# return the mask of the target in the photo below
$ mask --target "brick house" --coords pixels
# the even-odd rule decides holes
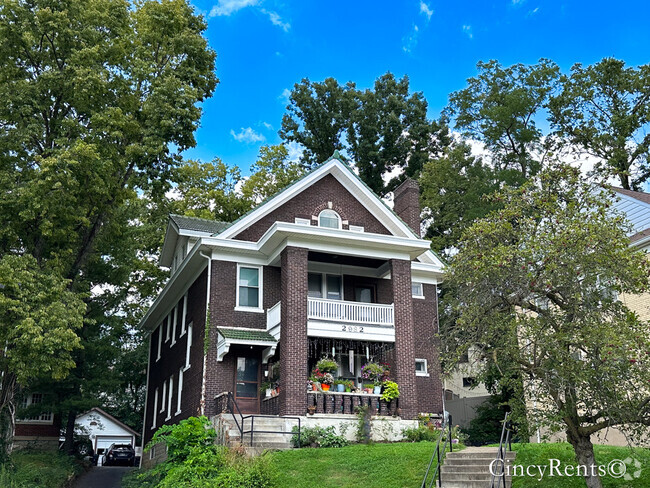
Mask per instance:
[[[304,417],[315,396],[306,389],[310,370],[325,355],[338,361],[338,375],[361,385],[360,368],[369,360],[389,363],[392,377],[400,386],[399,413],[403,419],[414,419],[420,412],[439,413],[443,410],[439,360],[434,342],[437,331],[437,285],[443,276],[443,264],[430,249],[429,242],[420,238],[419,187],[409,179],[395,191],[394,211],[384,204],[337,154],[232,224],[171,215],[159,264],[172,270],[170,279],[140,324],[150,335],[148,378],[143,438],[145,446],[159,426],[196,415],[212,417],[221,413],[215,399],[223,392],[232,392],[242,412]],[[337,412],[352,413],[353,400],[338,393]],[[268,398],[260,386],[271,380],[280,392]]]
[[[23,394],[18,409],[19,416],[16,420],[14,436],[14,447],[19,448],[27,447],[50,448],[54,449],[58,448],[61,426],[61,417],[50,412],[44,412],[38,411],[37,405],[43,402],[44,394],[36,392],[28,392]],[[22,415],[22,410],[30,407],[37,410],[33,413],[28,415]]]

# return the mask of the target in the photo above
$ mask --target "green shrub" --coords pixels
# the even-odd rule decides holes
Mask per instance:
[[[295,434],[291,438],[291,443],[293,447],[343,447],[348,445],[349,443],[345,437],[341,435],[337,435],[334,427],[332,426],[324,428],[318,426],[314,427],[305,427],[300,430],[300,440],[298,440],[298,427],[294,426],[291,431]]]
[[[14,451],[11,457],[12,466],[0,465],[0,488],[60,488],[64,486],[76,475],[84,471],[83,463],[73,457],[54,450],[48,451],[26,450]]]
[[[151,440],[145,448],[144,453],[148,452],[153,446],[159,443],[166,445],[167,449],[167,463],[174,463],[183,462],[191,453],[196,454],[195,448],[209,448],[214,447],[216,436],[216,432],[209,420],[204,416],[200,417],[190,417],[173,425],[165,425],[158,429]]]
[[[421,425],[416,428],[408,428],[402,430],[402,434],[408,441],[413,442],[429,441],[430,442],[437,442],[440,435],[440,431],[426,427]]]

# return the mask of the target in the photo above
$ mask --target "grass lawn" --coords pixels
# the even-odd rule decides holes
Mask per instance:
[[[280,478],[277,486],[295,488],[398,488],[419,486],[435,444],[427,442],[357,445],[340,448],[303,449],[271,453],[273,463],[278,469]],[[603,446],[595,446],[597,461],[605,465],[614,459],[636,458],[643,465],[640,478],[628,481],[607,476],[602,478],[604,487],[629,488],[650,488],[650,450]],[[517,451],[516,465],[549,465],[549,459],[559,459],[562,467],[569,464],[575,465],[573,450],[569,444],[513,444],[513,450]],[[536,477],[513,478],[513,488],[539,487],[544,488],[585,488],[585,483],[581,477],[545,477],[539,482]]]
[[[12,454],[13,469],[0,466],[0,487],[5,488],[62,488],[69,485],[70,481],[77,475],[84,471],[83,463],[75,458],[56,451],[18,450]]]
[[[636,449],[632,450],[623,447],[601,446],[595,446],[596,461],[601,465],[606,465],[614,459],[624,460],[630,457],[637,459],[642,465],[640,478],[629,481],[622,479],[615,479],[609,476],[600,477],[604,487],[631,488],[640,487],[650,487],[650,449]],[[561,461],[561,472],[565,465],[575,465],[575,456],[572,447],[567,443],[559,444],[513,444],[513,448],[517,453],[515,464],[524,466],[535,465],[549,465],[549,459],[557,459]],[[581,477],[572,477],[544,476],[541,481],[537,481],[537,477],[513,477],[513,488],[526,488],[530,487],[551,488],[559,487],[564,488],[584,488],[586,484]]]
[[[435,448],[435,444],[428,442],[413,443],[373,444],[368,445],[358,444],[340,448],[323,448],[313,449],[309,448],[273,453],[273,463],[278,469],[280,476],[278,485],[282,487],[301,488],[339,488],[343,487],[360,488],[391,488],[419,486],[430,458]]]

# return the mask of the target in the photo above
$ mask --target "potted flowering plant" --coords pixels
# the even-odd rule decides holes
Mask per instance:
[[[361,370],[361,376],[365,379],[371,381],[374,385],[374,394],[381,394],[381,386],[384,381],[388,381],[389,379],[388,375],[389,371],[386,365],[370,362],[363,366]]]
[[[329,390],[331,386],[334,382],[334,378],[332,374],[330,373],[323,373],[323,374],[320,380],[321,386],[324,392],[325,391],[329,391]]]

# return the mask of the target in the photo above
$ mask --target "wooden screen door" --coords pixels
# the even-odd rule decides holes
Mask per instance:
[[[241,411],[248,414],[259,413],[259,389],[260,363],[259,358],[255,357],[238,356],[236,359],[235,380],[235,399]]]

